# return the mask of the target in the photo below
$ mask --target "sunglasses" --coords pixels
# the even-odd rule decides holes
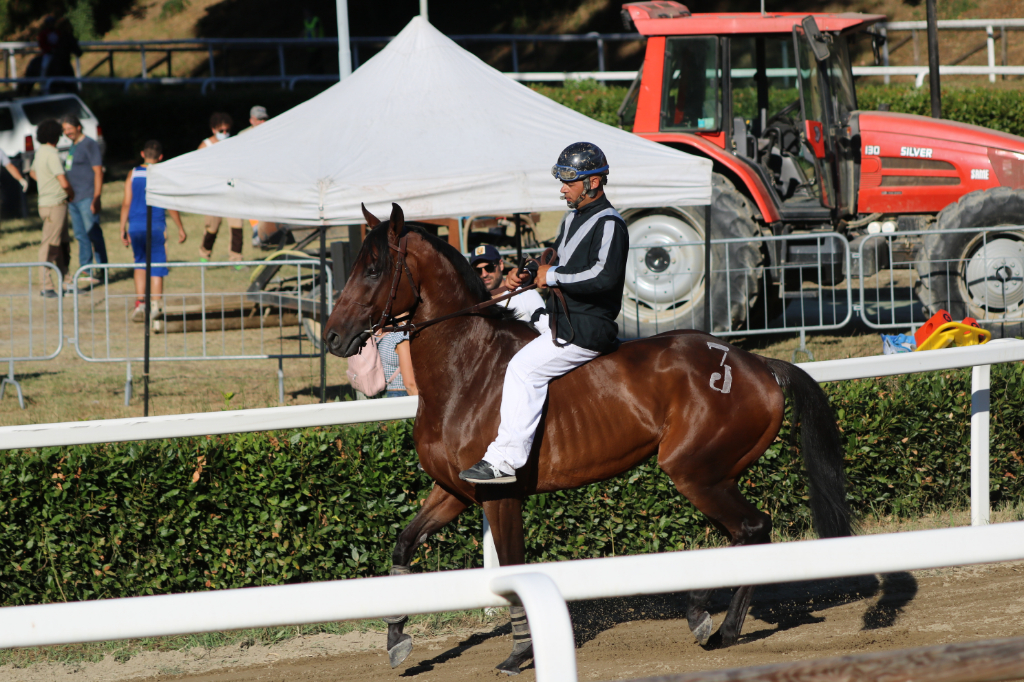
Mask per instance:
[[[485,265],[479,266],[475,266],[475,270],[480,274],[484,272],[490,273],[494,273],[497,268],[497,263],[490,263]]]

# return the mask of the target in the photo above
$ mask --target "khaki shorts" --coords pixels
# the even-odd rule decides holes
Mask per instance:
[[[205,231],[216,235],[221,224],[222,218],[215,216],[205,216]],[[242,228],[242,219],[236,218],[227,218],[228,228]]]

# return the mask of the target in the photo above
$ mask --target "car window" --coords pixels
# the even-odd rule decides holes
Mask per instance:
[[[2,106],[0,109],[0,131],[9,131],[14,129],[14,123],[11,109],[7,106]]]
[[[37,125],[44,120],[52,118],[58,120],[67,115],[74,115],[81,119],[91,118],[75,97],[68,97],[36,102],[21,103],[22,108],[30,124]]]

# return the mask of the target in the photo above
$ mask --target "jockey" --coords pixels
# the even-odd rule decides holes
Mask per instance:
[[[628,249],[626,224],[604,195],[609,167],[604,154],[595,144],[578,142],[564,148],[551,174],[562,182],[561,193],[570,210],[563,219],[556,242],[557,264],[540,266],[536,278],[539,287],[558,287],[568,310],[562,310],[559,297],[551,295],[547,305],[552,327],[518,351],[507,367],[503,388],[498,435],[487,449],[482,460],[458,475],[463,480],[476,484],[516,482],[515,471],[526,465],[551,381],[615,347],[617,332],[616,319],[621,309]],[[523,280],[515,269],[505,279],[509,288],[519,287]]]

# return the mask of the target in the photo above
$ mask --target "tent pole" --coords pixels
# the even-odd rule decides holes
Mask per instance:
[[[320,231],[320,321],[321,337],[327,322],[327,281],[326,258],[326,236],[327,226],[322,223]],[[326,403],[326,344],[321,338],[320,349],[320,403]]]
[[[338,37],[339,59],[339,72],[340,80],[347,78],[352,72],[350,41],[349,38],[349,21],[347,5],[347,0],[336,0],[337,8]]]
[[[146,212],[146,252],[145,275],[145,301],[144,305],[145,315],[144,350],[144,371],[143,375],[144,395],[144,416],[149,417],[149,383],[150,361],[150,345],[152,293],[151,285],[152,257],[152,208],[147,201]]]
[[[711,317],[711,284],[712,280],[711,271],[711,235],[712,213],[710,202],[705,208],[704,239],[704,279],[705,283],[704,302],[704,321],[705,331],[710,334],[713,328]]]
[[[423,17],[424,20],[429,21],[428,12],[428,0],[419,0],[419,4],[420,10],[419,14]]]

